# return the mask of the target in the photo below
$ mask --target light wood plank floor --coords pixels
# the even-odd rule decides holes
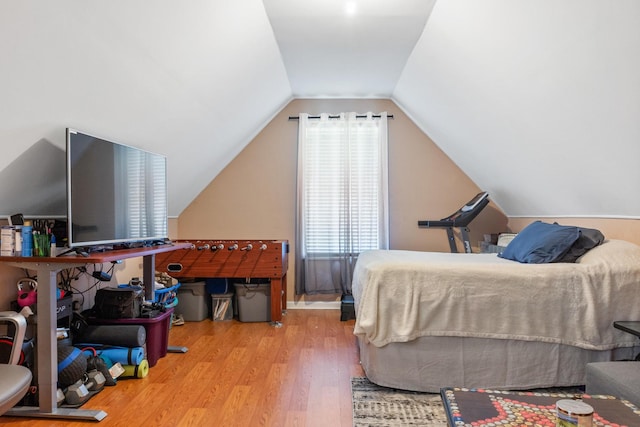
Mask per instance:
[[[103,409],[108,415],[102,422],[55,421],[8,417],[0,417],[0,425],[37,427],[44,426],[70,426],[91,425],[103,427],[140,425],[145,426],[319,426],[328,427],[352,425],[350,377],[364,375],[359,363],[356,341],[353,332],[354,320],[340,322],[340,312],[336,310],[289,310],[283,319],[283,327],[277,328],[266,322],[242,323],[236,320],[216,322],[207,319],[201,322],[186,322],[184,326],[172,326],[169,335],[169,345],[189,347],[187,354],[169,353],[152,368],[145,379],[120,379],[115,387],[107,387],[82,407],[88,409]]]

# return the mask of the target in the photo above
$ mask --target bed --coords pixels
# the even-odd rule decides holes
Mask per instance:
[[[637,338],[612,327],[613,320],[640,320],[640,246],[622,240],[606,240],[571,263],[523,263],[502,258],[494,254],[442,253],[390,250],[367,251],[360,255],[355,268],[352,286],[356,316],[354,332],[357,337],[362,367],[370,381],[383,386],[417,391],[436,392],[446,386],[501,389],[523,389],[584,384],[586,363],[633,358],[640,349]]]

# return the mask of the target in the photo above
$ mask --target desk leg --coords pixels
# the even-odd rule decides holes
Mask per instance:
[[[154,293],[155,295],[155,254],[143,256],[143,283],[145,286],[145,299],[148,301],[155,301]]]
[[[39,282],[45,286],[39,286],[37,304],[38,311],[37,320],[37,372],[40,409],[44,412],[52,412],[56,409],[57,371],[56,308],[56,302],[57,272],[46,269],[39,269],[37,273]]]
[[[52,270],[47,264],[39,264],[37,268],[38,289],[37,310],[37,355],[36,374],[38,381],[39,407],[15,407],[5,414],[11,416],[21,416],[35,418],[67,418],[100,421],[107,415],[104,411],[61,408],[57,408],[57,401],[56,397],[58,376],[57,369],[57,346],[56,329],[57,325],[56,306],[57,270]]]

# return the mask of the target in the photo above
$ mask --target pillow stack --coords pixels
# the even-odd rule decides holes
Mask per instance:
[[[524,263],[539,263],[574,262],[581,256],[604,241],[604,236],[599,230],[570,226],[565,226],[555,223],[551,224],[540,221],[535,221],[523,229],[508,245],[503,252],[498,255],[499,257]]]

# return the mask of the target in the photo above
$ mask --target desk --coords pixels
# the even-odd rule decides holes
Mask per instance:
[[[38,313],[37,334],[37,372],[39,396],[39,407],[15,407],[5,415],[45,418],[67,418],[100,421],[107,415],[104,411],[63,408],[57,408],[57,350],[56,327],[56,297],[57,275],[61,270],[91,264],[99,264],[136,257],[143,257],[143,283],[155,283],[155,254],[182,249],[189,246],[182,244],[156,246],[91,253],[87,256],[76,255],[56,257],[0,257],[0,262],[23,269],[36,270],[38,282],[37,309]],[[154,286],[145,286],[145,299],[153,300]]]

